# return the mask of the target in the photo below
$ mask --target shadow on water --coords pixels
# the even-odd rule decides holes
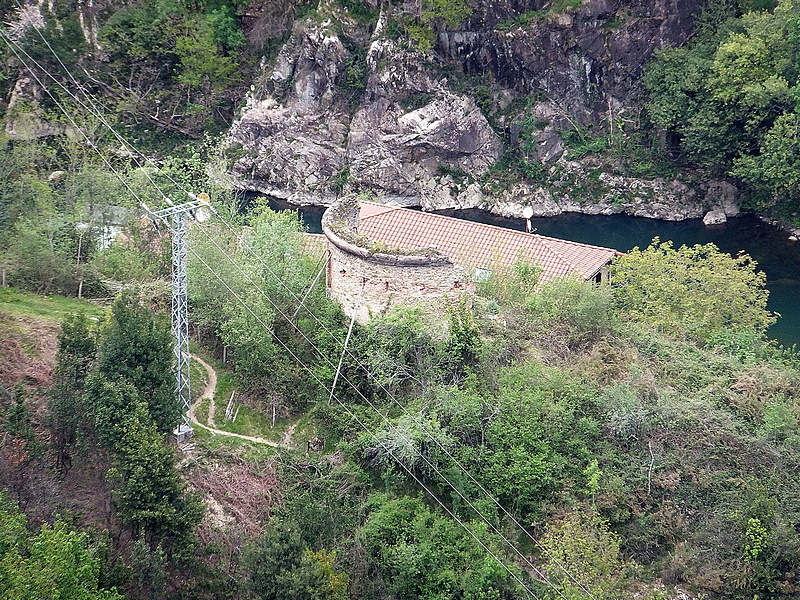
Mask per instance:
[[[767,287],[770,292],[768,308],[780,314],[778,321],[767,333],[784,345],[800,344],[800,242],[789,241],[787,233],[752,216],[740,216],[720,225],[705,226],[700,219],[673,222],[621,215],[589,215],[574,213],[565,213],[554,217],[530,219],[536,232],[543,235],[611,248],[626,252],[637,246],[644,249],[657,236],[663,241],[672,240],[675,246],[714,243],[723,251],[735,255],[742,251],[750,255],[767,275]],[[477,209],[435,211],[440,214],[522,231],[526,228],[524,219],[508,219]],[[269,199],[269,206],[274,210],[297,210],[299,219],[310,233],[321,233],[321,219],[326,207],[314,206],[296,206],[280,200]]]

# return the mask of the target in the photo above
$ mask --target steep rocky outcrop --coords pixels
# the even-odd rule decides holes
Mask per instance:
[[[227,138],[230,145],[241,149],[233,168],[238,186],[301,204],[331,204],[342,191],[363,191],[406,206],[418,205],[427,209],[478,207],[519,217],[524,206],[532,206],[536,215],[552,215],[567,211],[607,214],[620,212],[672,220],[700,217],[716,209],[715,220],[737,213],[728,187],[719,201],[721,182],[689,186],[679,181],[624,177],[608,164],[581,158],[566,144],[563,131],[610,137],[617,130],[636,127],[640,118],[643,68],[655,49],[684,43],[693,32],[693,18],[702,0],[652,0],[644,4],[627,0],[596,0],[545,3],[538,0],[481,0],[459,31],[439,27],[433,53],[418,52],[409,40],[390,31],[399,7],[387,2],[370,31],[335,0],[321,0],[317,10],[298,24],[273,64],[262,64],[263,74]]]
[[[640,82],[646,63],[656,49],[683,44],[694,33],[694,16],[700,9],[703,0],[649,0],[645,2],[626,0],[585,0],[581,2],[548,2],[544,0],[486,0],[480,2],[467,31],[443,31],[439,33],[437,50],[445,57],[460,63],[466,73],[490,74],[495,81],[521,94],[544,96],[566,114],[584,124],[617,117],[620,113],[635,117],[640,107]]]
[[[400,49],[391,40],[376,40],[371,44],[367,58],[369,77],[365,96],[352,121],[347,151],[351,177],[361,186],[382,191],[384,195],[403,204],[419,204],[421,199],[435,195],[443,172],[458,169],[476,176],[483,175],[502,153],[502,143],[472,98],[449,91],[444,82],[434,79],[428,71],[430,61],[421,53]],[[408,105],[415,100],[421,105],[417,109]]]
[[[245,153],[233,166],[242,186],[299,203],[330,204],[343,186],[353,185],[378,191],[407,205],[419,204],[422,197],[435,193],[442,170],[459,169],[480,176],[499,158],[503,145],[472,98],[449,90],[445,82],[433,75],[434,61],[427,55],[398,45],[380,34],[386,16],[381,19],[361,65],[357,52],[345,49],[345,37],[332,26],[347,18],[332,2],[323,6],[332,13],[328,20],[308,18],[281,51],[274,65],[265,69],[263,80],[229,133],[229,143],[241,146]],[[361,81],[353,70],[364,69]]]
[[[296,202],[325,203],[332,199],[327,183],[343,169],[346,162],[346,141],[350,119],[343,97],[336,92],[335,86],[345,64],[347,53],[339,37],[326,31],[328,23],[307,25],[302,34],[294,36],[282,49],[265,82],[259,85],[272,91],[260,97],[259,90],[249,98],[241,119],[235,123],[229,135],[231,141],[242,146],[248,153],[235,164],[236,173],[249,179],[246,187]]]

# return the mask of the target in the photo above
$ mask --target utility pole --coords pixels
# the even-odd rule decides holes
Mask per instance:
[[[174,350],[176,361],[176,395],[181,402],[182,414],[173,432],[179,444],[193,435],[194,431],[191,425],[190,361],[187,286],[187,263],[188,249],[186,239],[186,227],[187,215],[199,221],[205,220],[199,211],[203,209],[211,209],[208,194],[192,195],[192,201],[178,205],[173,205],[161,210],[153,211],[143,204],[144,208],[154,220],[160,220],[166,224],[172,237],[172,279],[171,328],[175,343]]]

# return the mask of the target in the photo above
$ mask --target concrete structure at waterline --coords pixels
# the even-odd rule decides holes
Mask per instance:
[[[559,277],[575,277],[600,282],[607,279],[609,262],[618,252],[612,250],[394,206],[375,203],[349,196],[341,199],[326,211],[321,222],[329,253],[327,267],[327,285],[330,295],[340,303],[345,313],[363,324],[373,315],[379,314],[396,305],[420,305],[434,309],[473,291],[475,282],[488,278],[494,272],[510,269],[517,262],[539,267],[539,285]]]

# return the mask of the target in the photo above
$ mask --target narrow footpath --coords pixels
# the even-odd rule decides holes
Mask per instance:
[[[189,414],[192,424],[208,431],[215,435],[233,437],[257,443],[268,445],[273,447],[288,448],[292,447],[289,440],[284,436],[280,442],[277,442],[263,438],[254,436],[250,436],[224,431],[214,427],[214,416],[215,406],[214,397],[217,385],[217,376],[216,372],[212,366],[196,355],[190,356],[203,366],[208,374],[208,380],[205,388],[202,393],[192,405],[190,408]],[[208,421],[208,425],[201,423],[196,419],[195,410],[199,403],[204,399],[208,399],[210,403]]]

